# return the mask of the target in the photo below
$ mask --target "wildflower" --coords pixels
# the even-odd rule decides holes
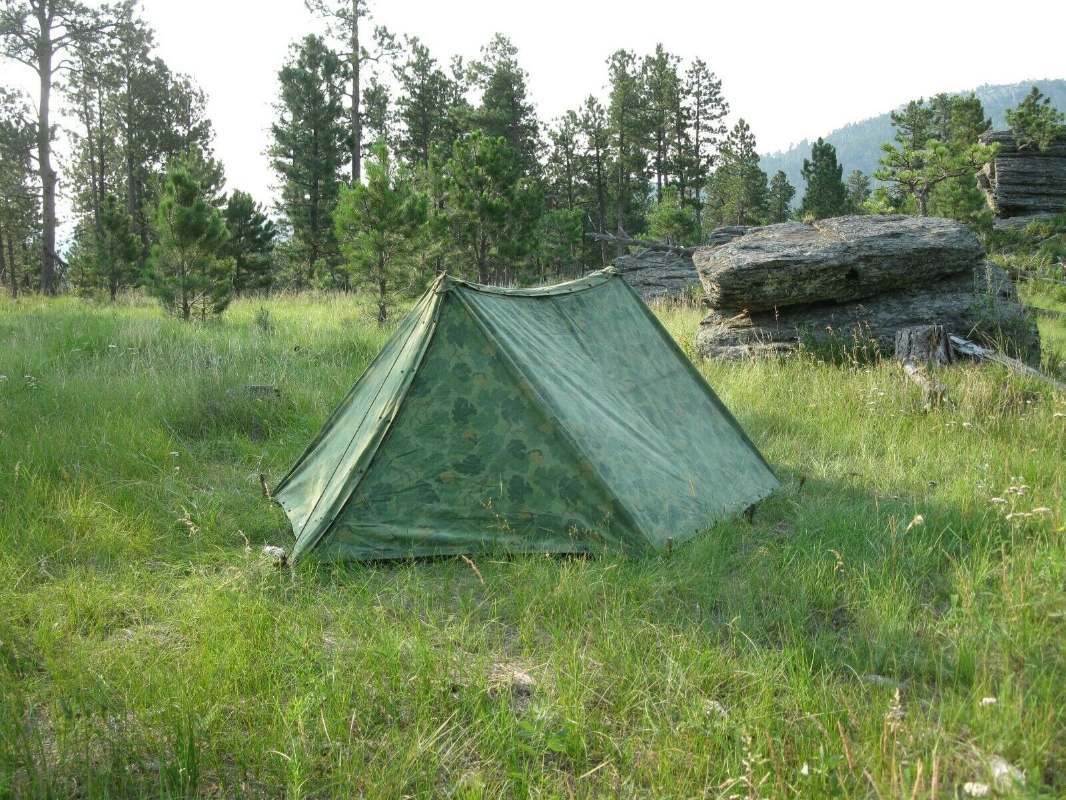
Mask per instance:
[[[1049,515],[1053,512],[1051,508],[1041,506],[1032,509],[1031,513],[1045,515]]]
[[[804,762],[800,770],[800,774],[807,777],[810,773],[810,769],[808,763]]]
[[[924,518],[922,514],[917,514],[906,527],[905,532],[909,532],[912,528],[920,526],[924,524]]]
[[[996,705],[998,701],[997,697],[993,697],[985,697],[981,699],[979,704],[984,707]]]
[[[989,795],[990,789],[988,785],[980,782],[967,782],[963,784],[963,791],[968,795],[972,797],[984,797]]]
[[[1001,497],[994,497],[990,499],[990,503],[997,504],[1006,504],[1007,500]]]

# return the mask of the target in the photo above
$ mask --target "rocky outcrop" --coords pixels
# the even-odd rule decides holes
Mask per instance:
[[[624,278],[645,300],[663,299],[689,294],[699,286],[699,280],[690,253],[642,249],[637,252],[620,256],[614,262],[615,267],[621,271]]]
[[[673,248],[656,243],[654,248],[644,248],[631,244],[638,240],[604,237],[617,243],[629,244],[636,252],[618,256],[613,265],[621,271],[625,280],[646,300],[673,298],[690,295],[699,291],[700,281],[693,263],[693,248]],[[749,226],[728,226],[716,229],[707,236],[706,246],[711,247],[722,245],[754,229]]]
[[[953,220],[896,215],[892,216],[848,216],[821,220],[811,224],[792,222],[758,228],[720,247],[699,249],[693,257],[711,307],[740,308],[757,311],[826,300],[849,301],[934,280],[967,270],[982,259],[985,251],[971,230]]]
[[[982,135],[981,142],[998,145],[998,154],[978,175],[978,182],[985,193],[989,204],[996,216],[1002,218],[1020,217],[1046,213],[1061,213],[1066,211],[1066,136],[1060,136],[1044,151],[1019,148],[1011,131],[995,131]]]
[[[1018,343],[1017,352],[1031,358],[1040,356],[1036,326],[1018,301],[1013,284],[1003,271],[987,263],[980,243],[963,224],[945,219],[890,216],[861,216],[822,220],[812,224],[788,223],[756,229],[718,248],[699,248],[694,258],[711,310],[697,333],[697,350],[707,357],[734,358],[789,351],[803,342],[815,343],[833,339],[870,341],[887,350],[893,346],[897,329],[926,324],[942,324],[949,332],[964,336],[1005,334]]]

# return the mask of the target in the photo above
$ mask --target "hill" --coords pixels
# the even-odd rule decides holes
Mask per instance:
[[[838,159],[843,165],[845,178],[855,168],[869,175],[877,168],[882,144],[892,139],[893,131],[889,111],[878,116],[850,124],[829,133],[824,138],[836,147]],[[995,128],[1006,127],[1005,112],[1018,104],[1033,85],[1038,86],[1043,93],[1050,97],[1053,105],[1060,109],[1066,109],[1066,79],[1029,81],[1013,84],[983,85],[973,90],[982,103]],[[761,159],[761,167],[770,176],[779,169],[785,172],[789,180],[797,189],[796,203],[802,197],[804,185],[801,173],[804,158],[809,158],[811,142],[805,139],[786,151],[764,155]]]

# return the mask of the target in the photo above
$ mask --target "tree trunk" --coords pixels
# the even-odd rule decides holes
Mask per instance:
[[[922,364],[948,365],[954,361],[950,340],[943,325],[921,325],[898,330],[895,337],[895,359],[902,362],[909,360]]]
[[[378,292],[378,323],[381,328],[386,324],[387,320],[386,293],[386,281],[384,273],[385,269],[383,260],[379,265]]]
[[[923,217],[928,216],[927,197],[924,192],[917,192],[915,195],[917,205],[918,215]]]
[[[37,137],[39,170],[42,189],[42,241],[41,264],[41,291],[48,295],[54,295],[57,291],[55,252],[56,228],[56,174],[52,167],[51,154],[50,94],[52,86],[52,61],[54,53],[47,4],[41,3],[36,10],[40,31],[37,48],[37,53],[40,88]]]
[[[9,235],[7,238],[7,256],[8,269],[10,280],[10,288],[12,299],[17,298],[19,289],[18,284],[18,278],[15,257],[13,237]]]
[[[361,101],[360,64],[361,59],[359,37],[359,0],[352,0],[351,66],[352,72],[351,111],[352,141],[352,186],[358,184],[361,179],[361,158],[362,138]]]
[[[2,283],[2,279],[6,278],[10,279],[11,275],[7,267],[4,249],[4,235],[2,227],[0,227],[0,283]]]

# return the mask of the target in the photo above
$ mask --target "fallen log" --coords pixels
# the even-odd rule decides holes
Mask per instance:
[[[907,358],[903,361],[901,366],[906,375],[922,389],[924,402],[927,409],[941,405],[946,395],[947,387],[932,377],[925,374],[920,365],[912,359]]]
[[[637,239],[629,237],[597,232],[588,232],[585,237],[598,242],[606,242],[622,246],[637,247],[653,250],[688,255],[692,255],[698,248],[672,245],[654,240]]]
[[[961,337],[951,334],[950,339],[952,346],[957,353],[978,360],[1001,364],[1014,372],[1046,382],[1058,391],[1066,391],[1066,384],[1059,381],[1020,361]]]

